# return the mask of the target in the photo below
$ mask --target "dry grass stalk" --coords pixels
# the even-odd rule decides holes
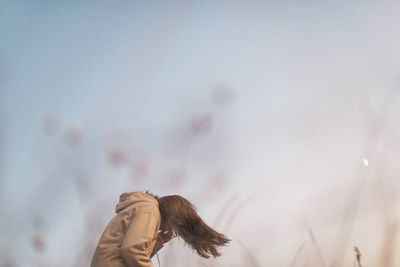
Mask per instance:
[[[326,265],[324,260],[319,246],[316,240],[312,230],[310,227],[308,230],[309,235],[317,253],[320,263],[321,261],[321,266],[325,267]]]
[[[386,227],[385,235],[381,249],[381,254],[379,264],[379,266],[388,266],[386,267],[394,266],[393,262],[394,260],[394,256],[395,252],[394,252],[396,244],[398,228],[397,222],[393,222],[393,223]]]
[[[238,240],[238,242],[245,252],[247,256],[248,260],[250,264],[250,266],[254,267],[258,267],[261,266],[258,262],[256,258],[250,250],[246,248],[242,242]]]
[[[360,251],[356,245],[354,248],[354,249],[356,257],[356,260],[358,267],[362,267],[361,260],[361,255]]]
[[[233,205],[238,198],[239,200],[239,194],[240,193],[236,192],[225,202],[220,211],[217,215],[214,222],[213,226],[216,227],[217,227],[220,222],[231,206],[233,206]]]
[[[390,182],[390,178],[392,177],[396,180],[396,174],[391,174],[388,170],[390,169],[387,161],[383,158],[377,169],[377,177],[383,177],[378,180],[379,186],[378,186],[381,196],[383,203],[384,227],[385,231],[381,245],[381,249],[379,260],[379,266],[394,266],[395,255],[394,251],[397,243],[398,225],[395,211],[397,210],[398,195],[395,189],[384,182]]]
[[[240,212],[241,211],[243,211],[244,206],[246,206],[249,202],[255,198],[257,194],[253,194],[242,201],[238,204],[237,204],[236,208],[232,211],[227,221],[227,223],[225,227],[225,231],[228,231],[229,228],[233,222],[235,218]]]
[[[298,257],[300,254],[305,245],[305,242],[303,242],[299,247],[296,252],[295,256],[291,264],[291,267],[294,267]]]

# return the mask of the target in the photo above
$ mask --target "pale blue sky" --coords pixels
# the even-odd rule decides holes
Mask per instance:
[[[56,196],[61,198],[52,205],[71,211],[75,218],[69,231],[82,231],[82,214],[74,211],[80,207],[72,184],[66,180],[48,182],[49,176],[64,174],[57,162],[72,158],[76,164],[100,151],[104,136],[115,129],[124,129],[131,133],[135,147],[150,154],[155,179],[147,185],[162,193],[174,193],[156,184],[165,166],[177,164],[181,159],[165,152],[165,144],[173,133],[182,130],[187,120],[208,111],[213,115],[213,130],[210,135],[196,139],[186,159],[193,185],[177,193],[192,194],[201,183],[196,179],[224,169],[231,178],[226,194],[240,190],[244,196],[271,188],[271,197],[277,205],[266,212],[293,209],[303,196],[308,201],[328,188],[332,171],[340,169],[341,176],[350,178],[359,159],[366,133],[365,105],[379,111],[398,89],[400,33],[400,7],[397,1],[149,1],[1,1],[0,6],[0,99],[1,175],[2,208],[7,212],[12,231],[24,228],[12,247],[22,248],[33,261],[34,255],[22,240],[33,233],[27,226],[31,211]],[[62,134],[72,125],[83,129],[85,144],[78,152],[71,152],[62,145]],[[57,246],[73,247],[74,242],[57,231],[62,215],[54,211],[54,216],[48,215],[52,237],[48,242]],[[213,88],[221,83],[229,85],[234,93],[233,102],[225,107],[215,105],[210,98]],[[43,132],[43,119],[50,115],[57,116],[60,126],[57,137],[48,139]],[[118,177],[125,176],[101,166],[103,162],[100,155],[91,166],[95,175]],[[109,194],[102,193],[105,199],[113,201],[125,185],[122,180],[111,185]],[[298,208],[298,214],[283,213],[282,220],[293,221],[291,216],[299,216],[304,221],[309,207],[305,204]],[[394,108],[389,115],[391,129],[400,129],[397,120],[399,109]],[[68,258],[54,248],[47,251],[49,259]],[[279,261],[280,256],[259,254],[260,260],[267,262]],[[212,219],[219,207],[203,204]],[[258,214],[250,225],[262,224],[267,217]],[[305,187],[297,195],[292,193],[305,184],[313,185],[315,189]],[[231,234],[247,240],[233,229]],[[94,146],[97,152],[86,152]]]

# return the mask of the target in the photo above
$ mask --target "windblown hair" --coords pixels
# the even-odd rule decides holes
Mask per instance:
[[[173,232],[184,240],[186,244],[198,253],[199,256],[206,258],[213,256],[214,258],[221,255],[218,251],[218,247],[226,245],[229,243],[230,239],[226,238],[223,234],[217,232],[206,224],[199,216],[194,205],[184,198],[178,195],[171,195],[173,196],[158,197],[159,208],[162,219],[171,227]]]
[[[148,190],[144,191],[146,192],[142,192],[144,193],[148,195],[149,195],[157,200],[159,199],[159,196],[154,194]]]

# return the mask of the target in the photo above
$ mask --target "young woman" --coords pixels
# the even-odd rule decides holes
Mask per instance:
[[[113,218],[106,228],[98,244],[92,260],[91,267],[152,267],[153,265],[150,258],[167,242],[174,236],[179,236],[194,250],[202,257],[206,258],[219,256],[218,247],[228,244],[229,240],[224,235],[217,232],[210,227],[199,217],[194,206],[186,199],[178,195],[158,197],[147,192],[133,192],[122,194],[116,208],[117,215]]]

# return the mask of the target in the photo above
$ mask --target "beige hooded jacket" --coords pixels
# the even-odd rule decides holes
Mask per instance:
[[[107,226],[98,244],[92,260],[91,267],[154,267],[150,259],[162,246],[158,241],[158,232],[160,225],[161,219],[157,200],[150,195],[140,192],[132,192],[130,193],[124,193],[120,196],[120,200],[116,207],[116,215]]]

